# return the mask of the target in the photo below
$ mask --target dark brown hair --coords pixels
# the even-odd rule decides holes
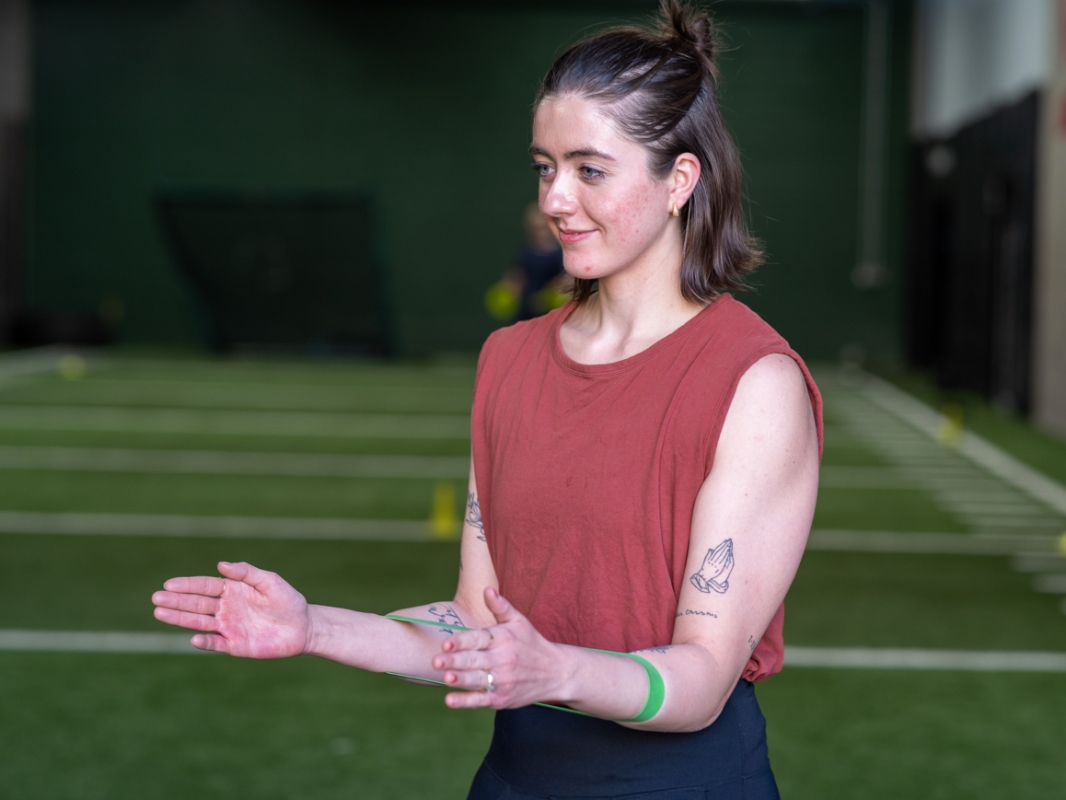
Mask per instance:
[[[707,13],[693,9],[680,0],[662,0],[656,28],[622,27],[605,30],[572,46],[555,61],[540,85],[534,109],[547,97],[572,94],[599,101],[623,134],[649,150],[649,170],[660,179],[668,175],[679,155],[689,152],[698,158],[702,172],[694,192],[681,211],[683,250],[681,293],[690,302],[708,303],[724,290],[744,288],[743,278],[764,259],[760,245],[749,233],[742,209],[742,172],[738,152],[723,122],[716,97],[719,74],[713,58],[719,46],[717,30]],[[573,297],[583,303],[593,293],[594,281],[575,278]]]

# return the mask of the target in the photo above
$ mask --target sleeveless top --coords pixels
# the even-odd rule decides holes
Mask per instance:
[[[584,365],[571,360],[560,347],[559,328],[575,306],[571,303],[542,317],[493,332],[483,347],[478,364],[472,415],[472,451],[484,532],[503,595],[551,642],[627,652],[670,643],[688,551],[691,520],[696,496],[713,465],[717,441],[738,382],[749,367],[768,354],[783,353],[795,359],[806,379],[822,447],[821,397],[803,361],[773,329],[746,306],[724,293],[685,324],[637,355],[609,364]],[[744,668],[743,678],[755,683],[781,670],[784,654],[782,605]]]

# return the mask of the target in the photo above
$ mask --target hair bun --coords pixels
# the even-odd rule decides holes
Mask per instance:
[[[680,48],[689,49],[701,64],[707,75],[717,83],[718,73],[714,58],[718,47],[718,32],[708,13],[693,7],[683,0],[660,0],[660,28],[664,37],[677,43]]]

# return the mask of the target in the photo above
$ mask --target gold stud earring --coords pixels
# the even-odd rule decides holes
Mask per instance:
[[[675,201],[672,205],[670,213],[672,217],[679,217],[679,210]]]

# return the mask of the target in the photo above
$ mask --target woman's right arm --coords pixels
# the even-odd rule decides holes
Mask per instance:
[[[442,640],[452,634],[447,628],[401,622],[358,611],[308,604],[302,595],[278,575],[247,564],[221,562],[218,567],[222,577],[183,577],[170,579],[152,596],[157,620],[196,631],[191,643],[199,649],[226,653],[234,656],[265,659],[311,654],[370,671],[393,672],[439,680],[442,672],[432,668],[432,657],[440,652]],[[459,584],[455,599],[396,611],[397,615],[476,629],[494,624],[496,620],[484,604],[483,588],[498,585],[482,529],[474,473],[471,465],[466,518],[463,525]]]

